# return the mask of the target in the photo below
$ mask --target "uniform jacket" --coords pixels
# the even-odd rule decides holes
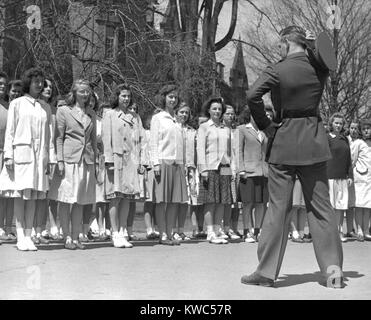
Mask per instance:
[[[94,111],[87,108],[86,114],[88,115],[88,122],[85,123],[76,107],[68,106],[62,106],[58,108],[56,115],[56,124],[57,130],[56,134],[57,156],[58,161],[63,161],[69,163],[79,163],[83,157],[87,164],[96,164],[96,159],[97,142],[96,139],[96,118]]]
[[[103,117],[102,128],[102,138],[104,149],[105,163],[113,163],[114,159],[113,154],[129,156],[138,164],[141,163],[141,158],[144,135],[144,130],[139,116],[134,117],[132,114],[125,114],[119,107],[106,112]]]
[[[262,138],[260,141],[258,134],[254,128],[250,125],[241,125],[237,128],[239,132],[239,160],[238,162],[239,166],[238,171],[247,173],[249,177],[258,176],[268,176],[268,165],[266,161],[265,161],[267,145],[268,140],[264,133],[260,132]]]
[[[325,130],[319,115],[319,104],[324,88],[328,73],[314,69],[304,51],[290,55],[285,59],[270,67],[269,65],[247,93],[248,104],[255,121],[261,130],[269,126],[270,121],[265,114],[262,98],[264,94],[271,92],[271,99],[277,114],[276,123],[282,122],[275,135],[271,148],[269,158],[269,163],[292,165],[308,165],[329,160],[331,156]]]

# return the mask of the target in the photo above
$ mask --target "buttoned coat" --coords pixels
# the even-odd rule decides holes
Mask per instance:
[[[239,134],[239,159],[238,163],[239,165],[238,172],[246,172],[249,177],[258,176],[268,176],[268,164],[265,160],[268,139],[262,131],[262,139],[260,142],[257,131],[250,127],[249,127],[244,124],[237,127]]]
[[[55,162],[54,155],[54,145],[51,136],[52,126],[52,122],[50,106],[42,100],[37,100],[27,94],[12,101],[9,106],[5,135],[4,152],[4,160],[10,159],[14,161],[14,170],[11,172],[4,166],[0,176],[0,186],[1,190],[22,190],[29,189],[46,192],[49,187],[47,172],[47,167],[48,163]]]
[[[69,163],[79,163],[83,158],[87,164],[95,164],[96,160],[96,151],[97,147],[96,134],[96,114],[89,108],[87,108],[86,113],[89,119],[88,123],[84,123],[80,114],[76,107],[70,106],[62,106],[58,108],[56,115],[56,136],[57,158],[58,161],[63,161]]]

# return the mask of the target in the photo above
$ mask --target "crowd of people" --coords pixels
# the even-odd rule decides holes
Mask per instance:
[[[18,251],[36,251],[39,244],[48,244],[51,239],[64,241],[65,249],[85,249],[85,243],[94,238],[90,230],[91,221],[96,219],[99,229],[97,237],[104,241],[111,240],[115,248],[131,248],[137,237],[132,231],[137,201],[144,201],[144,219],[148,239],[157,239],[162,245],[177,245],[194,237],[200,239],[206,238],[211,244],[224,244],[241,238],[248,243],[258,242],[268,203],[268,165],[265,154],[269,151],[269,139],[258,128],[247,105],[238,116],[233,106],[226,104],[221,96],[212,96],[204,102],[202,115],[195,118],[189,105],[181,99],[177,85],[166,85],[157,93],[155,110],[142,120],[130,86],[122,83],[115,87],[109,102],[101,102],[88,80],[80,79],[74,81],[70,93],[64,97],[56,97],[53,83],[40,68],[31,68],[25,72],[21,80],[9,80],[5,73],[0,73],[0,240],[16,240]],[[371,241],[370,228],[371,198],[371,119],[350,122],[347,128],[344,114],[334,113],[328,122],[328,141],[333,158],[326,163],[331,203],[338,219],[339,235],[343,242],[348,240]],[[290,237],[294,242],[311,242],[310,228],[306,227],[305,201],[299,179],[296,179],[292,196],[292,217]],[[192,235],[184,233],[187,214],[191,214],[194,230]],[[274,109],[266,109],[267,116],[274,119]],[[242,213],[242,228],[238,223]],[[342,229],[346,217],[346,231]],[[15,233],[12,225],[15,218]]]

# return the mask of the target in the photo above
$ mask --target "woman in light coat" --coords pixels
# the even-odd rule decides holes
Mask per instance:
[[[112,239],[114,247],[123,248],[131,248],[133,245],[124,237],[124,232],[127,227],[127,221],[130,208],[130,200],[139,199],[141,190],[139,174],[143,172],[139,157],[141,144],[133,139],[137,131],[143,132],[142,124],[138,115],[129,112],[128,108],[133,102],[131,88],[124,84],[118,86],[113,93],[111,100],[112,109],[106,112],[103,119],[102,139],[103,141],[106,170],[105,188],[106,196],[110,201],[109,208],[112,231]]]
[[[238,127],[239,133],[239,159],[238,163],[239,167],[240,183],[240,194],[243,205],[243,213],[244,235],[245,242],[251,243],[256,242],[261,228],[266,210],[266,206],[268,201],[268,165],[265,159],[268,140],[264,133],[258,129],[250,113],[250,110],[247,105],[243,111],[243,117],[244,123]],[[252,211],[255,207],[255,223],[253,226]]]
[[[16,218],[17,240],[17,249],[24,251],[36,251],[37,249],[31,239],[31,234],[36,209],[37,210],[36,200],[46,198],[46,193],[49,188],[48,167],[49,163],[53,162],[54,148],[51,137],[52,125],[51,107],[43,101],[38,99],[44,87],[44,73],[39,68],[31,68],[25,72],[22,81],[25,95],[12,101],[9,107],[5,138],[4,153],[5,165],[0,176],[0,192],[2,196],[14,198],[14,210]]]

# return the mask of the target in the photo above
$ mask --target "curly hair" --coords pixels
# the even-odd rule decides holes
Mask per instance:
[[[65,100],[67,105],[71,106],[75,104],[76,102],[76,95],[77,87],[81,85],[85,85],[89,87],[92,94],[92,91],[91,86],[89,81],[85,79],[78,79],[76,80],[75,80],[72,86],[70,91],[67,95]]]
[[[163,86],[155,98],[156,103],[157,107],[158,107],[163,110],[166,108],[166,96],[170,93],[174,91],[179,92],[179,90],[178,86],[173,84],[171,84]],[[175,108],[177,108],[180,103],[180,100],[178,99],[177,107],[176,105]]]
[[[112,108],[113,109],[119,106],[119,97],[120,93],[124,90],[126,90],[130,92],[130,101],[129,105],[130,107],[133,103],[132,91],[131,87],[127,84],[121,84],[116,86],[110,98],[110,104]]]
[[[206,100],[202,107],[203,113],[206,117],[210,118],[210,114],[209,111],[212,103],[220,103],[222,107],[222,112],[220,118],[221,119],[226,110],[226,106],[224,102],[224,99],[220,96],[216,96],[212,95]]]
[[[31,68],[26,71],[25,72],[22,77],[22,91],[25,93],[29,93],[30,89],[31,81],[32,83],[32,78],[40,76],[41,77],[45,78],[45,75],[42,69],[37,67],[32,67],[34,68]]]
[[[328,127],[329,125],[329,131],[332,132],[333,130],[333,123],[335,118],[339,118],[342,119],[343,123],[342,129],[341,129],[340,133],[343,133],[345,129],[345,118],[343,114],[339,112],[335,112],[337,113],[332,114],[329,120]]]

